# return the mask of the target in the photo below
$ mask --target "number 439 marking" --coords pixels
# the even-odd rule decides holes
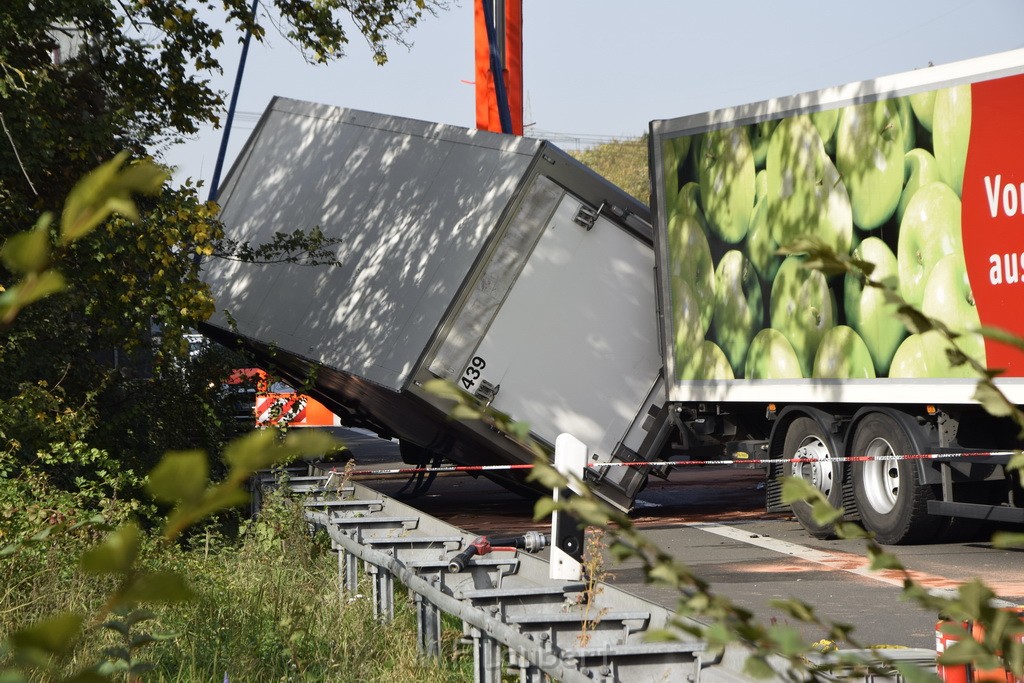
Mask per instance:
[[[480,378],[481,372],[486,366],[485,360],[481,357],[475,356],[465,370],[461,379],[462,385],[468,390],[472,388]]]

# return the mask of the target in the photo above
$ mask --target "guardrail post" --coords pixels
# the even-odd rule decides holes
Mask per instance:
[[[357,594],[358,590],[358,558],[351,553],[346,552],[342,546],[336,542],[332,541],[332,549],[336,550],[338,554],[338,585],[339,593],[343,595],[347,594],[351,596]]]
[[[421,594],[415,593],[415,600],[417,612],[418,638],[420,653],[435,658],[439,658],[441,653],[441,637],[442,627],[440,610]]]
[[[372,576],[373,582],[374,616],[389,621],[393,620],[394,614],[394,593],[393,576],[385,569],[369,563],[366,567]]]
[[[474,627],[471,631],[474,645],[474,683],[501,683],[502,677],[501,643],[490,635]]]
[[[550,566],[549,577],[553,579],[576,581],[582,579],[583,529],[575,518],[557,510],[552,515],[552,524]],[[582,481],[587,460],[587,446],[571,435],[563,433],[556,437],[554,465],[559,472],[570,478],[575,477]],[[553,490],[553,500],[558,502],[566,497],[581,492],[575,489],[579,486],[570,480],[569,490]]]

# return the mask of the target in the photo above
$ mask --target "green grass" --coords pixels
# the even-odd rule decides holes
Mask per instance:
[[[418,655],[415,611],[397,586],[395,621],[386,624],[374,619],[369,585],[358,596],[339,595],[337,558],[324,538],[311,536],[296,507],[278,502],[256,523],[250,524],[238,543],[199,533],[195,549],[149,547],[142,563],[150,569],[173,570],[185,578],[196,597],[184,602],[146,606],[155,616],[133,627],[132,635],[147,633],[174,637],[137,649],[130,659],[154,665],[142,678],[146,681],[307,681],[426,681],[441,683],[472,680],[472,652],[457,643],[462,630],[449,621],[446,625],[444,656],[434,661]],[[62,539],[50,548],[2,559],[6,575],[0,595],[0,634],[4,635],[59,612],[95,613],[114,587],[110,582],[79,572],[75,560],[87,539]],[[30,680],[53,680],[104,660],[104,649],[120,643],[117,633],[92,623],[72,653],[48,672],[37,671]],[[0,677],[11,662],[0,659]]]

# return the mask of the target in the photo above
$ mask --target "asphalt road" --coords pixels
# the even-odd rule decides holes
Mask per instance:
[[[654,479],[640,495],[632,517],[661,548],[687,564],[716,591],[766,621],[792,623],[786,615],[770,606],[770,601],[794,597],[811,604],[824,619],[853,625],[858,644],[934,648],[937,615],[902,599],[902,575],[895,572],[870,572],[861,541],[817,540],[807,535],[791,515],[764,513],[763,470],[720,467],[695,467],[674,470],[666,481]],[[986,583],[1006,605],[1024,604],[1024,554],[1020,551],[995,549],[984,534],[962,542],[891,548],[920,583],[933,590],[949,591],[976,577]],[[405,501],[428,513],[476,534],[516,533],[531,529],[545,529],[545,524],[532,521],[533,503],[485,479],[461,474],[440,475],[425,493]],[[360,469],[402,468],[395,444],[353,431],[342,433]],[[675,607],[679,594],[647,584],[637,564],[612,564],[609,559],[605,569],[612,584],[669,607]],[[388,495],[396,495],[408,479],[407,475],[360,477],[361,482]],[[816,640],[825,634],[801,626],[805,637]]]

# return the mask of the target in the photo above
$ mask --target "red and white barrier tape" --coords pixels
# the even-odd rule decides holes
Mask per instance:
[[[892,455],[882,456],[848,456],[831,458],[745,459],[657,461],[607,462],[589,462],[587,466],[594,469],[612,467],[671,467],[701,465],[736,465],[828,462],[832,463],[915,460],[938,460],[977,457],[1011,456],[1017,451],[992,451],[990,452],[970,452]],[[374,476],[379,475],[460,472],[472,472],[532,469],[534,464],[507,464],[499,465],[446,466],[426,468],[420,467],[365,470],[353,470],[350,474],[354,476]]]

